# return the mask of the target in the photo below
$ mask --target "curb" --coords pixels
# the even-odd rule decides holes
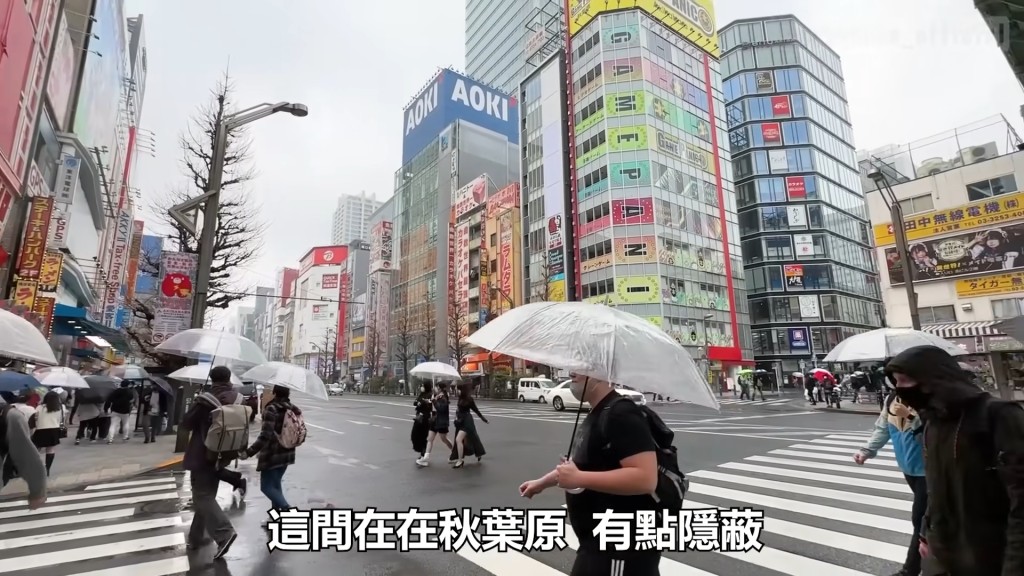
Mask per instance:
[[[175,456],[160,463],[153,467],[147,468],[135,473],[131,474],[131,476],[140,475],[156,471],[162,471],[182,465],[184,454]]]

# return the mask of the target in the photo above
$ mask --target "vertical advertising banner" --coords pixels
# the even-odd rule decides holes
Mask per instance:
[[[68,214],[69,206],[56,204],[52,210],[48,235],[47,248],[54,250],[62,250],[67,248],[67,236],[69,228]]]
[[[112,327],[116,327],[117,313],[121,303],[121,285],[124,279],[131,239],[133,222],[131,213],[123,209],[118,212],[118,217],[114,231],[113,248],[109,272],[107,278],[107,284],[103,306],[103,324]]]
[[[30,310],[33,308],[36,297],[38,293],[38,283],[34,280],[19,279],[16,283],[13,298],[15,305],[22,306]]]
[[[43,261],[53,206],[53,199],[38,197],[32,199],[16,273],[20,278],[29,279],[38,279]]]
[[[194,254],[164,251],[161,256],[159,290],[155,318],[152,324],[152,342],[159,343],[189,327],[191,322],[191,312],[194,293],[193,289],[198,261],[198,256]]]
[[[513,250],[514,236],[512,211],[507,211],[499,218],[499,261],[498,266],[500,297],[500,310],[505,311],[510,309],[509,299],[514,298],[514,273]]]
[[[448,245],[448,284],[447,288],[448,308],[449,315],[454,314],[454,304],[456,296],[456,227],[454,223],[454,218],[452,218],[449,224]]]
[[[486,227],[483,232],[480,250],[479,316],[478,320],[479,327],[483,327],[488,320],[490,308],[490,258],[486,243],[487,233]]]
[[[62,272],[63,254],[53,251],[47,251],[44,256],[43,261],[38,279],[38,286],[39,292],[49,293],[50,292],[57,292],[60,282],[60,277]]]
[[[371,232],[371,255],[369,272],[372,273],[381,270],[391,270],[392,266],[393,250],[393,226],[392,222],[384,221],[377,224]]]
[[[347,323],[348,302],[352,299],[352,275],[349,269],[350,262],[342,272],[339,281],[339,315],[337,333],[336,353],[339,358],[348,358],[347,349],[347,340],[349,327]]]
[[[547,234],[546,275],[541,281],[546,282],[545,291],[546,299],[554,301],[564,301],[566,292],[566,242],[571,241],[566,232],[567,214],[565,202],[566,191],[565,172],[565,160],[562,150],[562,125],[556,121],[544,126],[542,133],[542,148],[545,152],[543,166],[544,191],[543,195]],[[543,117],[553,119],[561,118],[559,93],[542,94]],[[558,69],[550,68],[545,70],[544,74],[554,74],[556,78],[546,78],[543,87],[557,90],[560,84],[557,80]]]
[[[124,300],[125,306],[129,306],[134,299],[142,248],[142,240],[144,233],[144,222],[140,220],[134,220],[133,225],[128,257],[128,265],[125,280]]]
[[[52,334],[52,323],[56,302],[55,297],[37,297],[32,308],[33,312],[40,316],[43,322],[42,332],[48,339]]]
[[[388,357],[390,329],[391,277],[391,272],[378,272],[376,281],[377,287],[376,302],[374,312],[376,316],[375,325],[377,336],[377,352],[379,356],[378,363],[382,364],[387,361]]]
[[[455,280],[454,303],[460,314],[465,315],[468,309],[470,274],[469,241],[469,222],[455,226]]]
[[[57,178],[55,188],[55,201],[61,204],[71,205],[76,194],[79,182],[79,175],[81,160],[72,155],[65,155],[62,159]]]

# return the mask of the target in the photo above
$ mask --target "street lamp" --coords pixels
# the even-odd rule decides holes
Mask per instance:
[[[895,239],[897,251],[900,257],[900,262],[904,272],[904,280],[912,326],[913,330],[920,330],[921,327],[913,276],[904,223],[904,217],[902,207],[884,173],[879,168],[875,168],[867,175],[875,184],[877,189],[890,212],[891,223]]]
[[[185,215],[203,205],[203,228],[198,237],[199,245],[199,258],[191,321],[191,328],[203,328],[204,322],[219,209],[219,195],[221,190],[228,134],[242,126],[280,112],[285,112],[300,118],[308,115],[308,108],[305,104],[286,102],[280,102],[275,104],[263,103],[224,117],[217,123],[208,183],[208,189],[205,194],[173,207],[169,211],[170,216],[195,236],[196,232],[194,223]]]

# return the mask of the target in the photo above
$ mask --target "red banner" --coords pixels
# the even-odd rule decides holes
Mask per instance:
[[[43,261],[53,206],[53,199],[48,197],[37,197],[32,199],[23,242],[18,260],[17,275],[22,278],[35,279],[39,277]]]
[[[770,99],[773,115],[773,117],[787,117],[792,116],[791,109],[790,99],[788,95],[782,95],[778,96],[774,96]]]
[[[454,314],[454,310],[456,279],[455,263],[456,239],[456,228],[454,222],[454,211],[450,220],[448,235],[448,303],[449,317]]]
[[[351,276],[350,271],[346,270],[341,273],[339,283],[339,299],[338,314],[339,318],[338,322],[336,342],[336,356],[340,359],[348,360],[347,345],[347,332],[348,328],[347,309],[348,303],[351,299]]]
[[[611,209],[612,225],[654,224],[654,215],[653,200],[649,198],[611,200]]]
[[[781,126],[780,123],[774,122],[776,123],[764,123],[760,125],[762,137],[765,144],[782,144]]]
[[[513,283],[513,246],[514,238],[512,216],[511,212],[507,212],[500,218],[499,241],[499,252],[500,256],[499,269],[499,277],[500,287],[502,295],[499,308],[503,311],[510,309],[508,298],[514,298]]]
[[[789,177],[785,178],[788,198],[790,200],[802,200],[806,199],[806,184],[805,177],[801,176]]]

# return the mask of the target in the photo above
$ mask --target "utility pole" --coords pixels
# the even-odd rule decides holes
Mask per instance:
[[[921,326],[913,275],[912,261],[910,257],[904,222],[904,214],[900,203],[882,170],[877,168],[871,171],[868,175],[875,183],[877,189],[890,211],[891,224],[904,277],[904,283],[912,326],[913,330],[921,330]]]

